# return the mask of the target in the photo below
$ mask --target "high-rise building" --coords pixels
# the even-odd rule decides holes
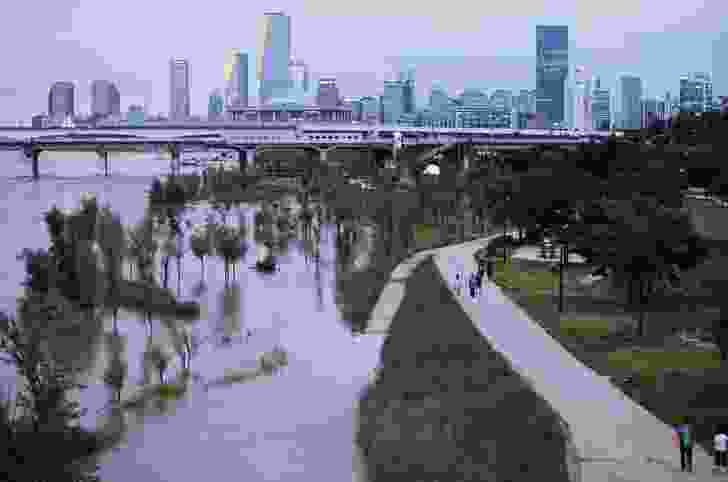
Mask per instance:
[[[513,97],[511,90],[503,89],[496,89],[491,95],[489,100],[488,127],[495,128],[512,128],[512,121],[511,117],[512,113]]]
[[[595,76],[592,80],[591,103],[592,123],[592,127],[597,130],[607,130],[610,128],[612,119],[610,105],[611,96],[610,94],[610,90],[601,86],[600,78]]]
[[[641,125],[641,116],[642,106],[641,102],[643,93],[641,78],[635,75],[622,74],[618,78],[615,99],[615,109],[616,127],[624,129],[639,129]]]
[[[305,103],[305,99],[309,95],[310,81],[308,67],[306,63],[299,59],[291,59],[289,65],[289,76],[291,80],[291,92],[290,96],[299,103]]]
[[[225,102],[222,93],[219,89],[215,89],[209,94],[208,109],[208,120],[220,120],[223,118],[224,106]]]
[[[48,97],[48,114],[51,119],[55,121],[75,116],[75,85],[71,82],[55,82],[50,89]]]
[[[189,61],[181,59],[170,59],[170,112],[169,116],[170,120],[184,120],[190,118],[190,95],[189,72]]]
[[[701,72],[695,72],[680,78],[680,96],[679,100],[680,110],[684,112],[708,112],[714,109],[711,77],[709,73]]]
[[[647,98],[642,101],[642,111],[641,128],[651,128],[655,127],[659,128],[663,128],[667,127],[667,122],[671,115],[669,104],[665,99],[657,98]]]
[[[536,65],[536,111],[543,114],[550,128],[554,124],[563,125],[566,119],[565,110],[565,97],[569,70],[568,51],[568,26],[537,26]]]
[[[465,128],[485,128],[490,126],[491,121],[490,117],[491,111],[490,100],[487,94],[483,90],[475,88],[468,88],[461,90],[454,101],[448,98],[449,105],[446,111],[450,110],[454,111],[455,126]]]
[[[399,80],[403,85],[404,90],[403,93],[403,105],[404,113],[409,114],[413,114],[416,110],[415,87],[415,70],[413,67],[409,67],[405,72],[400,72],[400,76]]]
[[[398,80],[384,80],[384,91],[381,100],[382,124],[396,124],[405,112],[405,84]]]
[[[728,96],[728,64],[725,60],[728,49],[728,29],[724,29],[714,40],[712,44],[712,67],[711,71],[713,83],[713,89],[716,99],[724,96]],[[721,104],[718,99],[715,103],[719,110]]]
[[[330,77],[321,77],[318,82],[318,87],[316,99],[316,102],[319,107],[330,108],[339,106],[340,102],[340,96],[335,77],[328,76]]]
[[[434,82],[431,88],[429,103],[430,110],[435,113],[445,113],[450,109],[451,101],[444,87],[439,82]]]
[[[514,99],[514,103],[512,111],[512,127],[518,129],[526,129],[528,124],[528,119],[532,117],[535,112],[535,91],[526,89],[520,89],[518,96]]]
[[[92,117],[101,118],[120,115],[120,95],[118,89],[113,83],[106,80],[94,80],[91,85],[91,104],[92,102],[91,113]]]
[[[574,104],[573,123],[573,127],[579,129],[584,130],[591,129],[593,124],[592,120],[591,103],[591,97],[592,93],[591,86],[591,79],[585,67],[581,66],[577,66],[575,70]]]
[[[257,77],[259,84],[259,105],[269,104],[273,98],[287,98],[290,85],[289,63],[291,56],[291,28],[290,17],[281,12],[265,13],[262,22],[260,37],[260,44],[258,60]]]
[[[248,96],[249,92],[248,85],[248,63],[249,59],[247,53],[242,53],[237,50],[233,50],[228,61],[225,65],[224,78],[226,84],[224,104],[231,107],[247,107],[249,104]]]
[[[361,117],[361,121],[367,123],[371,124],[375,124],[379,122],[380,118],[379,102],[377,98],[370,96],[365,96],[360,99],[362,112]]]

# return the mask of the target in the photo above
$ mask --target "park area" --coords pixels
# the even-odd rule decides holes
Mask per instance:
[[[527,258],[519,254],[535,247],[514,246],[506,260],[499,256],[495,263],[494,282],[576,358],[599,374],[608,377],[628,396],[666,423],[672,425],[686,415],[694,415],[696,422],[696,440],[709,450],[715,425],[728,422],[726,383],[719,350],[712,340],[711,327],[720,315],[717,296],[698,296],[695,289],[682,294],[670,303],[658,297],[649,304],[643,315],[645,331],[639,336],[637,331],[638,310],[625,303],[624,291],[607,277],[592,277],[598,266],[586,264],[569,264],[564,274],[564,309],[562,314],[558,310],[559,280],[558,266],[552,260]],[[717,249],[713,249],[710,258],[683,275],[683,284],[689,285],[699,279],[720,278],[727,258]]]

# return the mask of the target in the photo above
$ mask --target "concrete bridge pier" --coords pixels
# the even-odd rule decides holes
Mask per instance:
[[[32,160],[32,176],[34,181],[39,181],[39,156],[42,150],[34,148],[30,145],[31,146],[27,146],[23,149],[24,155]]]
[[[239,169],[241,173],[245,173],[250,174],[254,171],[255,166],[256,152],[256,147],[240,147],[236,149],[238,156]]]
[[[104,160],[104,169],[105,177],[109,177],[109,166],[108,151],[102,150],[96,151],[100,158]]]
[[[176,144],[167,144],[166,148],[170,154],[171,157],[170,162],[170,171],[173,176],[179,173],[179,171],[181,164],[181,155],[182,149],[180,145]]]

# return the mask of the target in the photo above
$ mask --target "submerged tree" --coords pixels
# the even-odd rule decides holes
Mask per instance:
[[[199,259],[201,264],[202,276],[204,280],[204,258],[211,254],[212,249],[211,236],[207,229],[203,226],[195,226],[190,237],[190,247],[195,257]]]

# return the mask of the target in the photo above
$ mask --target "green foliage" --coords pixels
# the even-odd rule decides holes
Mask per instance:
[[[616,328],[608,320],[597,318],[581,318],[577,319],[571,318],[564,318],[560,320],[560,330],[565,335],[575,337],[600,337],[609,335]]]

